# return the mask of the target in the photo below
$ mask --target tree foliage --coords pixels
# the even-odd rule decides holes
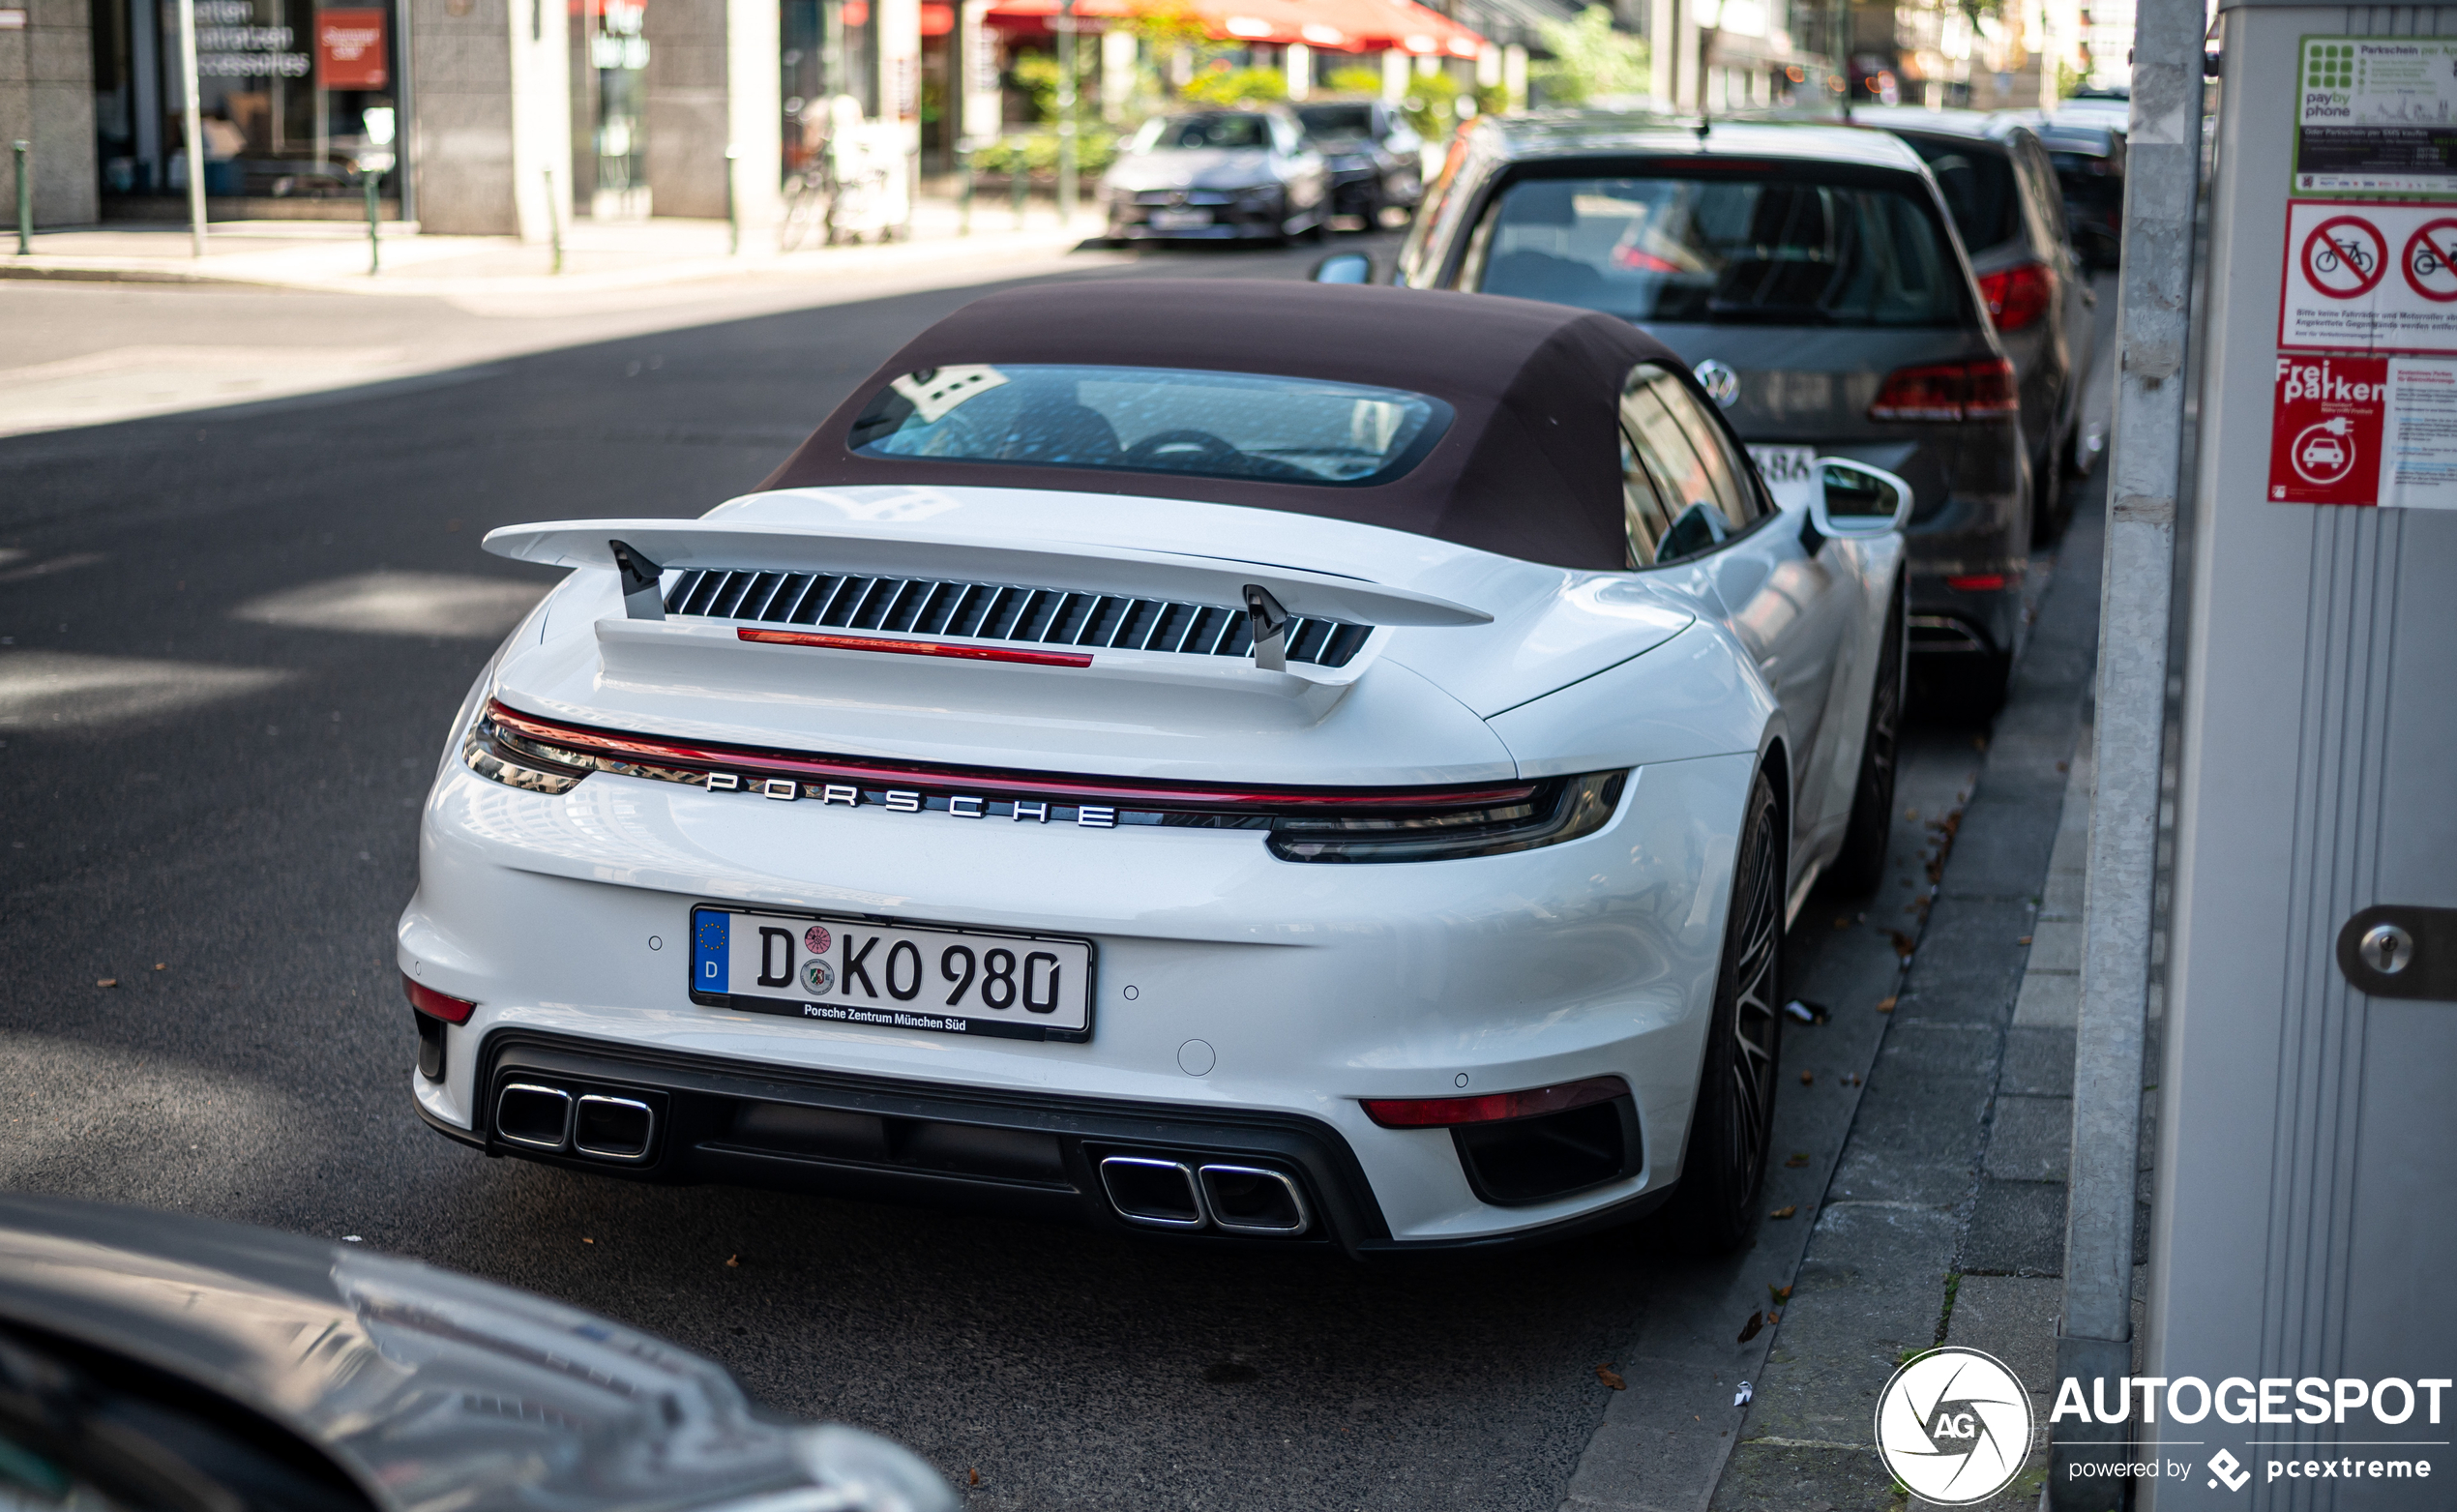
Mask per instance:
[[[1574,104],[1603,97],[1646,93],[1651,78],[1647,42],[1613,27],[1613,12],[1605,5],[1589,5],[1569,22],[1540,22],[1539,30],[1554,58],[1530,68],[1530,76],[1549,104]]]

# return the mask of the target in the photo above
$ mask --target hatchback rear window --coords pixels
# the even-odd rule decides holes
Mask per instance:
[[[1919,154],[1938,182],[1951,217],[1969,253],[1975,257],[2021,235],[2018,182],[2011,160],[2001,149],[1955,138],[1907,133],[1902,138]]]
[[[1801,177],[1666,176],[1519,180],[1505,188],[1473,237],[1461,283],[1474,290],[1583,306],[1636,321],[1909,327],[1964,325],[1969,320],[1967,285],[1936,217],[1909,193],[1864,183],[1825,182]]]
[[[1259,374],[1144,368],[1040,365],[962,365],[899,376],[870,401],[849,431],[849,447],[863,456],[1030,464],[1343,487],[1383,484],[1410,470],[1434,445],[1453,416],[1449,405],[1426,396],[1394,389]]]
[[[1127,149],[1136,153],[1173,150],[1226,149],[1238,150],[1267,149],[1273,145],[1268,118],[1258,114],[1204,114],[1157,118],[1146,122]]]
[[[1296,113],[1309,133],[1317,137],[1369,137],[1372,133],[1372,110],[1370,104],[1337,104],[1299,106]]]

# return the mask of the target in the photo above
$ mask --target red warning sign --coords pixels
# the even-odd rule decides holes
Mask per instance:
[[[2272,502],[2368,506],[2378,503],[2388,364],[2387,357],[2338,356],[2310,359],[2282,355],[2276,361],[2273,390],[2273,420],[2268,496]]]
[[[2408,285],[2419,296],[2438,303],[2457,302],[2457,219],[2441,218],[2425,222],[2408,240],[2401,256],[2401,270]]]
[[[2361,216],[2342,215],[2324,221],[2305,237],[2300,255],[2306,281],[2314,290],[2329,298],[2353,299],[2370,292],[2380,282],[2387,267],[2387,243],[2377,226]]]

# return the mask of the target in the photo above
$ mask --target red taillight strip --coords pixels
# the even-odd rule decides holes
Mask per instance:
[[[995,647],[838,635],[738,628],[738,637],[745,641],[856,651],[950,658],[1072,667],[1090,667],[1094,658],[1085,654],[1026,651]]]
[[[1405,788],[1371,791],[1286,789],[1098,782],[1028,773],[861,761],[719,746],[704,746],[568,726],[528,716],[490,699],[488,717],[507,730],[541,743],[636,760],[792,777],[828,778],[958,789],[967,793],[1080,798],[1131,807],[1160,805],[1195,809],[1271,812],[1288,809],[1414,810],[1486,806],[1524,801],[1538,792],[1538,783],[1476,788]]]

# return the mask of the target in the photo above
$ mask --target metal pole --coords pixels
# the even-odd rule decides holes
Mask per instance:
[[[189,184],[188,194],[192,224],[192,255],[200,259],[205,252],[206,203],[199,79],[196,47],[194,0],[179,0],[181,75],[185,91],[184,119]]]
[[[1076,133],[1077,98],[1076,75],[1078,49],[1075,0],[1059,0],[1057,45],[1059,68],[1057,138],[1057,209],[1061,227],[1071,225],[1076,211],[1078,193],[1078,164]]]
[[[564,256],[561,224],[562,218],[556,196],[556,181],[554,169],[550,166],[543,169],[546,188],[546,209],[548,220],[551,254],[551,273],[558,276],[563,272]]]
[[[17,231],[17,255],[27,255],[31,253],[32,197],[29,170],[30,141],[19,139],[13,142],[16,189]]]
[[[2176,514],[2186,425],[2186,374],[2203,116],[2204,0],[2144,0],[2138,9],[2118,320],[2118,377],[2110,475],[2095,725],[2095,771],[2077,1036],[2064,1297],[2057,1348],[2059,1379],[2112,1379],[2129,1375],[2139,1144]],[[2058,1425],[2061,1443],[2054,1451],[2049,1501],[2057,1512],[2116,1506],[2124,1492],[2120,1479],[2069,1475],[2076,1460],[2132,1459],[2126,1424]]]
[[[741,231],[736,187],[738,148],[730,143],[725,149],[725,200],[728,228],[728,256],[738,255],[740,251]]]
[[[362,169],[362,176],[365,183],[366,214],[370,246],[370,276],[374,278],[380,271],[379,196],[380,172],[370,169]]]

